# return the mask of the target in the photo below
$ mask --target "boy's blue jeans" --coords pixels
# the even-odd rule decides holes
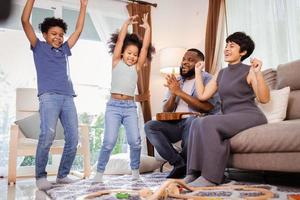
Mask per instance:
[[[41,128],[36,154],[35,170],[36,172],[36,179],[48,176],[46,171],[45,171],[48,160],[49,151],[55,137],[55,131],[58,120],[59,118],[64,129],[65,143],[63,152],[59,168],[57,177],[62,178],[66,177],[69,173],[75,157],[77,148],[78,140],[78,121],[76,108],[72,96],[61,95],[54,93],[45,93],[39,96],[39,109],[41,121],[40,130]]]
[[[100,153],[98,161],[97,170],[99,172],[104,172],[107,163],[109,159],[111,153],[116,143],[119,131],[121,124],[125,126],[127,140],[130,147],[130,165],[132,170],[139,169],[140,162],[141,144],[141,140],[139,132],[138,124],[137,107],[133,100],[119,100],[111,98],[107,103],[106,107],[105,118],[105,124],[104,139],[102,147]]]

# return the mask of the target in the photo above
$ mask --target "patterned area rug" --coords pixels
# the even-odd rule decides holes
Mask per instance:
[[[155,172],[150,174],[141,175],[141,179],[137,181],[132,181],[130,175],[116,176],[104,176],[104,183],[94,183],[91,179],[87,180],[81,180],[72,184],[66,185],[55,185],[58,186],[46,192],[52,199],[59,200],[59,199],[68,200],[79,199],[83,196],[94,192],[112,189],[118,189],[139,190],[144,188],[148,188],[153,191],[157,190],[166,179],[166,173]],[[253,197],[260,196],[262,193],[255,191],[245,191],[238,189],[233,189],[238,185],[242,185],[266,189],[272,192],[274,196],[270,199],[277,199],[275,200],[284,199],[300,199],[300,188],[279,187],[270,185],[260,184],[255,185],[255,184],[238,183],[233,181],[227,184],[221,185],[231,189],[223,189],[204,191],[199,191],[191,193],[191,194],[202,197],[211,197],[211,199],[244,199],[248,197]],[[118,199],[116,193],[108,195],[104,195],[99,197],[93,199],[106,200],[114,200]],[[137,195],[131,195],[128,199],[133,200],[137,200],[142,199]],[[170,200],[173,198],[166,198]]]

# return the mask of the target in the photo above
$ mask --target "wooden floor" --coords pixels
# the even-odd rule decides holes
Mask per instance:
[[[22,199],[26,200],[28,199],[32,200],[37,199],[35,200],[49,199],[45,193],[40,191],[36,189],[35,182],[35,178],[17,179],[16,185],[9,185],[7,184],[7,180],[6,178],[2,178],[1,180],[0,178],[0,199],[6,200]],[[55,180],[55,178],[52,179]]]
[[[18,178],[16,184],[14,185],[8,185],[7,183],[7,179],[5,178],[0,178],[0,200],[48,200],[50,199],[46,193],[42,191],[37,189],[35,183],[35,178]],[[56,176],[48,176],[48,180],[51,181],[55,182]],[[71,178],[78,179],[78,177],[72,176],[69,177]]]

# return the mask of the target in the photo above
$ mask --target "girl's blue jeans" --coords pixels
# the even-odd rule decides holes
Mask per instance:
[[[111,98],[107,103],[106,107],[105,118],[105,127],[103,145],[102,145],[98,161],[97,170],[99,172],[104,172],[106,166],[109,159],[111,153],[116,143],[119,131],[121,124],[125,127],[127,140],[130,147],[130,166],[132,170],[139,169],[140,162],[141,146],[141,140],[139,132],[138,124],[137,107],[133,100],[120,100]]]

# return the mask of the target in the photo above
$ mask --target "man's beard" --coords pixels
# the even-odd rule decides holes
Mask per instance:
[[[180,67],[180,74],[182,77],[182,78],[186,79],[184,78],[189,78],[195,75],[195,68],[190,69],[187,73],[183,74],[182,69],[182,67]]]

